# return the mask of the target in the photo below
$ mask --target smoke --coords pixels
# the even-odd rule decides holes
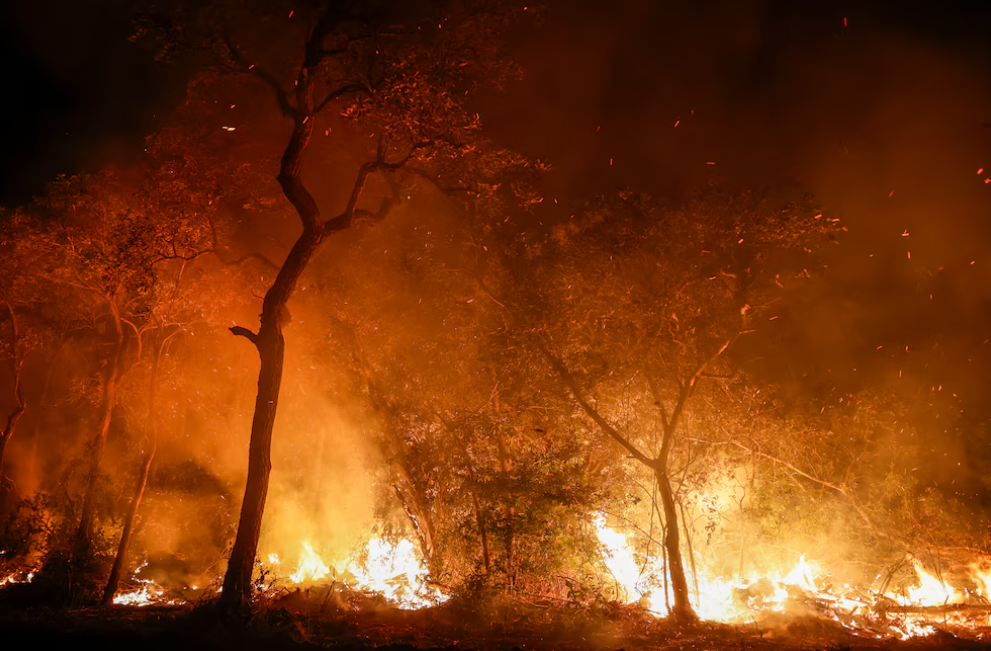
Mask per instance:
[[[604,5],[551,3],[545,23],[516,44],[527,76],[504,101],[484,106],[481,115],[500,138],[555,165],[545,181],[542,222],[566,219],[587,195],[625,185],[676,200],[710,179],[765,189],[772,204],[812,193],[830,218],[838,218],[850,230],[824,255],[825,271],[790,298],[779,318],[754,335],[757,341],[777,347],[750,369],[764,380],[793,384],[798,396],[833,391],[836,397],[880,384],[914,402],[932,406],[925,418],[937,456],[950,453],[928,481],[958,481],[950,491],[979,495],[976,484],[960,489],[960,468],[976,480],[987,456],[987,441],[975,449],[958,445],[947,419],[961,416],[974,423],[991,418],[984,396],[991,376],[986,348],[988,315],[991,185],[984,182],[991,170],[991,88],[988,83],[991,54],[981,34],[991,18],[985,8],[968,13],[888,3],[802,5],[764,0],[687,4],[628,1]],[[942,384],[944,395],[930,396]]]

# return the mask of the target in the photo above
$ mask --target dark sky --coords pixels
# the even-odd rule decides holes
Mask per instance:
[[[42,190],[46,182],[59,174],[97,168],[105,162],[126,160],[140,153],[142,137],[154,127],[156,115],[176,100],[175,74],[155,64],[154,60],[127,40],[132,30],[127,8],[136,3],[123,0],[95,0],[91,2],[74,2],[63,0],[6,0],[0,3],[0,59],[3,71],[3,117],[0,128],[0,204],[22,203]]]
[[[499,140],[552,163],[545,190],[563,214],[591,194],[626,185],[674,198],[710,177],[766,189],[781,200],[809,192],[850,231],[829,254],[829,270],[774,325],[789,354],[773,372],[835,384],[839,393],[883,380],[918,396],[919,387],[943,385],[934,406],[987,423],[991,415],[991,356],[984,342],[991,337],[991,182],[991,73],[991,2],[772,0],[550,0],[541,25],[525,28],[513,43],[527,77],[502,97],[482,99],[481,114]],[[127,10],[136,0],[7,0],[0,4],[0,59],[5,76],[0,165],[0,203],[24,202],[54,176],[138,156],[143,137],[177,99],[177,78],[128,42]]]

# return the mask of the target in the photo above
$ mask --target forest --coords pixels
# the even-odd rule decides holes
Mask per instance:
[[[713,173],[674,196],[651,191],[635,181],[560,201],[548,195],[545,180],[560,163],[493,137],[479,113],[528,74],[511,47],[518,29],[542,30],[554,11],[501,0],[418,2],[177,1],[139,5],[131,40],[186,75],[181,99],[145,138],[138,161],[57,175],[32,199],[2,208],[0,222],[0,618],[23,623],[40,613],[93,613],[131,623],[144,612],[284,628],[287,617],[305,641],[333,640],[313,622],[342,618],[357,632],[374,620],[376,646],[409,641],[438,648],[480,636],[522,644],[528,629],[593,647],[659,635],[708,635],[712,645],[780,630],[790,644],[851,644],[850,640],[981,640],[991,627],[991,543],[986,474],[966,477],[933,465],[941,445],[987,460],[988,421],[963,412],[957,395],[919,374],[899,385],[891,372],[846,385],[802,364],[799,331],[835,254],[851,235],[840,211],[806,192],[781,193]],[[917,351],[915,368],[945,368],[946,346]],[[931,297],[938,278],[913,290]],[[451,632],[420,639],[432,625]]]

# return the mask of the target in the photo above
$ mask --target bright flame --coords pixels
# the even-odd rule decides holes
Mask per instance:
[[[330,573],[330,569],[321,559],[308,541],[303,541],[303,554],[295,572],[290,575],[289,579],[295,583],[303,583],[309,581],[316,581],[324,578]],[[277,559],[277,555],[273,555]]]
[[[856,632],[879,637],[892,636],[905,639],[933,634],[932,616],[917,613],[891,614],[885,619],[877,619],[875,604],[883,595],[845,585],[835,586],[803,555],[787,573],[773,572],[732,580],[707,576],[700,558],[695,564],[702,569],[697,576],[689,576],[692,601],[698,615],[705,620],[739,624],[765,613],[783,613],[793,606],[803,603],[816,604],[819,611],[828,612],[837,623]],[[662,617],[667,614],[674,595],[654,586],[665,584],[663,562],[649,558],[638,561],[625,535],[606,526],[604,517],[600,514],[592,518],[596,535],[603,548],[603,562],[621,589],[621,598],[628,603],[642,600],[649,611]],[[964,601],[964,595],[926,571],[918,560],[913,560],[912,565],[918,579],[918,585],[908,588],[907,596],[895,595],[889,597],[902,606],[919,607],[937,607]],[[991,599],[991,569],[983,570],[973,566],[973,575],[986,599]],[[974,622],[962,614],[944,613],[938,617],[942,625],[974,626]]]
[[[345,583],[358,590],[380,594],[401,609],[416,609],[438,604],[449,599],[440,590],[429,585],[429,573],[415,543],[409,538],[403,538],[394,544],[387,540],[375,536],[365,545],[363,561],[352,559],[347,562],[343,574],[349,573],[354,579]],[[302,554],[296,570],[287,579],[296,584],[312,583],[330,576],[331,569],[321,558],[309,542],[304,540]],[[270,565],[278,565],[280,561],[276,553],[268,556]]]
[[[629,603],[639,600],[643,592],[637,588],[637,584],[641,574],[641,568],[637,563],[629,546],[625,535],[606,527],[604,515],[598,514],[594,521],[597,538],[604,549],[603,560],[621,590],[623,600]]]
[[[113,601],[114,605],[137,606],[146,606],[155,602],[160,595],[160,592],[153,592],[148,584],[141,586],[139,590],[126,593],[121,593],[114,596]]]
[[[136,569],[133,578],[136,584],[140,584],[140,588],[129,592],[116,594],[113,599],[113,604],[118,605],[142,607],[154,604],[163,605],[175,605],[181,602],[167,598],[163,589],[151,580],[138,578],[137,574],[149,563],[145,562]]]
[[[394,545],[388,541],[380,538],[372,538],[366,546],[367,558],[363,565],[353,564],[349,567],[357,582],[357,587],[369,591],[379,593],[402,609],[415,609],[435,605],[448,599],[444,594],[428,585],[428,571],[421,559],[416,546],[410,538],[404,538]]]
[[[34,574],[32,570],[25,575],[22,570],[19,572],[14,572],[1,579],[0,577],[0,588],[9,584],[21,583],[24,582],[29,583],[33,580]]]
[[[798,562],[786,576],[780,582],[786,585],[797,586],[810,592],[818,592],[819,590],[815,584],[814,577],[816,573],[813,567],[807,563],[804,554],[800,556]]]
[[[950,603],[955,603],[961,600],[954,589],[924,570],[920,562],[916,559],[911,560],[920,582],[918,586],[907,588],[909,603],[922,606],[940,606]]]
[[[974,563],[971,567],[972,577],[978,586],[978,593],[987,601],[991,602],[991,567],[982,568]],[[991,625],[991,615],[989,615],[988,625]]]

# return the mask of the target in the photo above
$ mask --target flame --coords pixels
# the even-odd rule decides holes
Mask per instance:
[[[141,587],[129,592],[119,593],[113,597],[113,604],[118,605],[140,607],[151,605],[177,605],[182,602],[168,598],[165,594],[165,590],[150,579],[142,579],[137,576],[140,571],[149,564],[146,560],[135,570],[132,580]]]
[[[330,569],[321,559],[314,550],[309,541],[303,541],[302,545],[304,550],[298,565],[296,571],[289,576],[290,580],[297,584],[312,581],[316,581],[325,578],[330,573]],[[273,555],[277,561],[279,556],[273,554]]]
[[[639,600],[643,593],[637,585],[642,573],[641,568],[637,563],[629,546],[625,535],[606,527],[604,515],[598,514],[595,518],[594,523],[596,534],[600,543],[604,549],[603,560],[616,582],[621,591],[621,599],[628,603]]]
[[[912,564],[917,574],[920,584],[907,589],[908,596],[906,605],[931,606],[941,606],[962,601],[962,599],[953,588],[924,570],[918,559],[912,559]]]
[[[21,583],[30,583],[34,577],[34,572],[30,571],[25,574],[23,571],[16,571],[0,579],[0,588],[10,584]]]
[[[363,565],[354,564],[349,568],[356,579],[358,588],[380,594],[402,609],[416,609],[438,604],[448,599],[439,589],[431,587],[428,582],[429,573],[420,556],[417,547],[410,538],[404,538],[395,544],[381,538],[371,538],[366,547],[367,557]]]
[[[886,618],[878,618],[875,605],[884,595],[848,585],[832,585],[828,577],[803,554],[787,572],[773,571],[731,580],[707,575],[703,559],[696,558],[696,565],[702,569],[697,576],[690,576],[691,599],[698,615],[705,620],[726,623],[742,623],[766,613],[783,613],[803,602],[816,605],[818,612],[826,610],[838,624],[859,634],[904,639],[932,635],[936,630],[933,624],[937,616],[920,613],[889,614]],[[602,548],[602,560],[620,589],[620,598],[627,603],[639,601],[653,614],[666,617],[674,595],[657,586],[665,585],[665,567],[658,559],[637,558],[625,535],[606,526],[604,517],[600,514],[593,517],[594,530]],[[893,594],[886,597],[903,606],[920,607],[936,607],[965,602],[965,594],[925,570],[920,561],[913,559],[912,566],[917,578],[917,584],[907,588],[904,595]],[[972,576],[982,597],[991,601],[991,568],[972,567]],[[975,621],[962,613],[942,613],[937,620],[943,626],[975,627]],[[991,624],[986,614],[977,625]]]
[[[135,606],[146,606],[156,602],[161,593],[157,591],[153,592],[151,587],[147,584],[141,586],[139,590],[126,593],[121,593],[114,596],[113,601],[114,605]]]
[[[372,537],[364,547],[361,559],[351,558],[333,571],[337,575],[351,575],[343,582],[353,589],[378,594],[401,609],[416,609],[438,604],[449,599],[439,590],[429,584],[429,573],[415,543],[408,536],[394,543],[382,538]],[[302,541],[303,550],[296,569],[287,579],[297,585],[316,582],[326,578],[331,574],[331,568],[320,556],[309,541]],[[271,566],[278,566],[281,562],[278,554],[269,554],[268,559]]]

